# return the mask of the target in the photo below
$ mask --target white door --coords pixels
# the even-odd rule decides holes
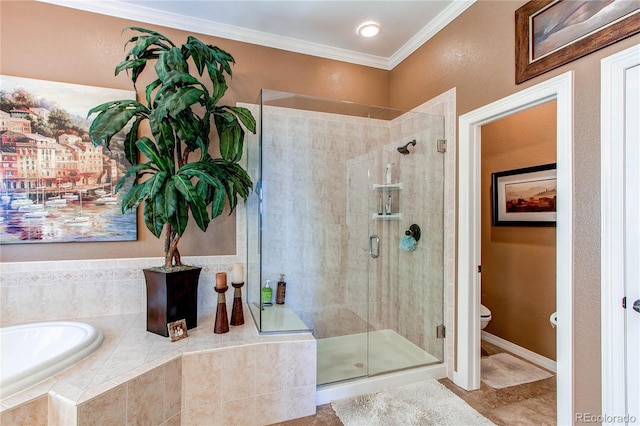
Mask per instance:
[[[640,425],[640,92],[640,44],[602,60],[602,143],[601,147],[602,163],[602,243],[601,247],[602,267],[602,424]]]
[[[640,424],[640,64],[625,70],[625,133],[624,137],[625,155],[625,231],[625,284],[626,302],[625,335],[626,357],[625,361],[626,375],[627,410],[629,417],[628,424]]]

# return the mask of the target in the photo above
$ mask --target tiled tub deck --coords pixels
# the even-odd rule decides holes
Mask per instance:
[[[158,425],[225,425],[240,424],[265,425],[314,414],[316,385],[316,341],[310,333],[264,336],[259,335],[249,312],[245,305],[245,325],[231,327],[227,334],[213,334],[214,314],[200,315],[198,327],[190,330],[188,338],[174,342],[146,331],[145,314],[132,314],[79,319],[98,327],[104,335],[104,342],[98,350],[87,358],[53,377],[16,394],[0,400],[1,407],[0,423],[4,425],[120,425],[135,424]]]

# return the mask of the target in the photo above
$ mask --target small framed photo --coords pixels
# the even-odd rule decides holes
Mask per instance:
[[[173,322],[167,324],[169,335],[172,342],[186,338],[188,335],[186,321],[183,319]]]
[[[494,226],[556,226],[556,208],[557,190],[556,163],[548,164],[525,168],[492,173],[492,217]]]

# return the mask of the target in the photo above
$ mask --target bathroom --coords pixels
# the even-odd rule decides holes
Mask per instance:
[[[497,226],[492,224],[492,205],[490,191],[484,191],[482,201],[482,283],[481,302],[488,310],[491,317],[482,334],[483,339],[507,348],[512,352],[531,355],[532,360],[555,372],[556,348],[555,330],[549,319],[556,310],[555,226],[526,223],[515,226]],[[482,188],[492,188],[492,173],[556,162],[556,101],[551,101],[482,126]],[[526,129],[517,133],[514,129]]]
[[[478,2],[408,59],[390,71],[211,37],[211,41],[224,47],[235,55],[234,92],[229,95],[234,102],[254,103],[258,92],[262,87],[334,99],[345,99],[365,105],[391,105],[402,110],[412,110],[447,92],[454,100],[437,102],[436,115],[452,114],[454,120],[445,120],[447,141],[456,141],[456,120],[460,115],[522,89],[513,83],[513,13],[523,2]],[[130,243],[44,244],[2,246],[2,324],[70,317],[130,314],[144,311],[144,293],[140,267],[157,264],[162,253],[153,237],[140,228],[138,240]],[[119,36],[124,27],[142,22],[140,18],[115,18],[44,3],[28,1],[2,3],[2,74],[129,90],[129,81],[123,76],[113,77],[113,66],[120,61],[124,39]],[[552,77],[570,69],[576,72],[576,89],[581,95],[575,99],[576,140],[575,161],[582,166],[576,169],[573,183],[576,198],[581,200],[581,208],[576,211],[574,227],[576,256],[571,265],[576,274],[574,305],[594,308],[576,311],[571,321],[575,324],[576,384],[572,398],[576,410],[596,413],[600,404],[599,386],[600,350],[598,336],[599,273],[598,226],[600,207],[592,189],[599,184],[593,172],[599,168],[599,139],[591,124],[599,119],[599,96],[592,87],[599,74],[599,59],[632,45],[633,39],[628,39],[551,73]],[[212,286],[214,272],[243,261],[244,218],[240,212],[232,216],[221,215],[204,239],[192,239],[184,248],[187,258],[207,266],[203,287]],[[445,193],[445,228],[445,240],[455,245],[454,234],[456,213],[454,195]],[[444,260],[445,302],[453,300],[454,265],[455,256],[451,250]],[[453,366],[453,341],[445,338],[445,365]],[[444,307],[444,324],[453,324],[454,302]],[[444,169],[454,177],[445,179],[446,184],[456,181],[455,160]],[[163,28],[167,34],[179,38],[187,32]],[[204,294],[203,303],[213,304],[215,293]],[[449,143],[448,151],[455,159],[456,144]],[[447,328],[448,336],[455,336],[455,328]]]

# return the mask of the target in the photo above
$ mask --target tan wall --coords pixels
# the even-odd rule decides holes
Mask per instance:
[[[391,73],[391,108],[410,109],[447,90],[456,87],[458,116],[570,70],[574,71],[574,128],[573,235],[574,353],[574,373],[575,411],[599,413],[601,405],[600,331],[600,193],[600,60],[640,42],[640,35],[633,36],[519,85],[514,84],[515,69],[514,12],[527,1],[494,1],[480,0],[398,66]]]
[[[552,101],[482,126],[481,157],[481,200],[482,222],[481,227],[482,303],[492,311],[492,319],[485,331],[551,359],[556,360],[556,334],[549,322],[549,315],[556,310],[556,296],[555,227],[492,226],[492,173],[556,162],[556,102]]]
[[[1,34],[0,74],[39,79],[121,89],[132,89],[131,83],[124,73],[114,78],[114,68],[124,57],[123,45],[132,34],[121,32],[127,26],[141,26],[157,30],[178,43],[183,43],[189,33],[75,10],[33,1],[2,1],[0,21]],[[359,103],[387,106],[389,102],[389,75],[387,71],[304,55],[214,37],[200,36],[205,42],[217,45],[232,54],[236,61],[229,90],[223,101],[228,104],[239,102],[256,103],[261,88],[266,88],[334,99],[344,99]],[[163,245],[150,234],[139,215],[138,226],[138,241],[122,243],[46,244],[8,245],[2,246],[2,261],[19,261],[145,257],[163,256]],[[181,243],[182,256],[235,254],[235,218],[224,213],[211,224],[205,236],[192,223]],[[142,90],[149,77],[137,84]]]

